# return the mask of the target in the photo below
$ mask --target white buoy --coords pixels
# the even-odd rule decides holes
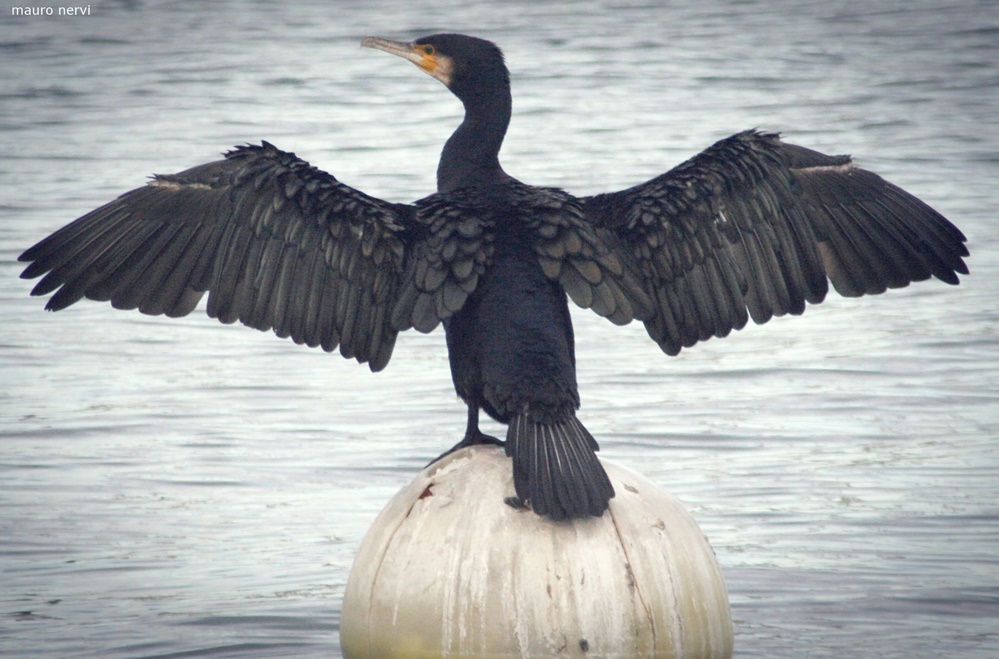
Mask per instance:
[[[371,659],[449,657],[731,657],[733,641],[731,614],[723,578],[713,551],[694,520],[676,499],[637,473],[603,461],[617,494],[603,517],[557,523],[503,502],[514,493],[511,464],[500,447],[475,447],[457,452],[430,466],[388,502],[363,540],[347,582],[341,624],[341,647],[347,659]]]

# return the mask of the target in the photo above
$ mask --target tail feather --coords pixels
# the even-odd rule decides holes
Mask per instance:
[[[546,424],[533,421],[525,414],[519,414],[509,423],[505,452],[513,459],[514,484],[517,496],[537,513],[558,520],[602,515],[615,493],[612,485],[595,453],[600,448],[595,440],[574,415],[558,424]]]

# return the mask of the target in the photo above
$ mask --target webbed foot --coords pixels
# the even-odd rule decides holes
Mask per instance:
[[[509,506],[515,510],[522,511],[530,510],[530,506],[522,499],[515,496],[511,496],[504,498],[504,503]]]
[[[477,428],[467,432],[464,438],[451,448],[441,454],[426,466],[429,466],[449,455],[463,448],[478,445],[493,445],[501,447],[505,446],[505,442],[497,438],[483,433]]]

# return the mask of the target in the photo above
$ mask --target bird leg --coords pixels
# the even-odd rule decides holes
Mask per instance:
[[[462,440],[430,462],[427,466],[429,466],[458,450],[466,447],[478,445],[487,445],[504,446],[505,442],[495,437],[483,433],[478,427],[479,409],[476,405],[468,404],[468,418],[466,432]]]

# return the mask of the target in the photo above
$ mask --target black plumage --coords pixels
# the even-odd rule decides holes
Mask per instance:
[[[410,328],[427,333],[444,323],[455,389],[468,406],[468,426],[460,446],[495,440],[478,431],[479,409],[508,425],[505,447],[512,459],[516,495],[537,512],[558,520],[602,514],[615,492],[595,455],[598,443],[579,421],[573,333],[566,298],[620,325],[639,319],[666,354],[775,316],[798,313],[825,298],[829,280],[842,295],[876,294],[934,276],[953,285],[966,272],[964,235],[925,203],[842,156],[829,156],[784,142],[772,134],[748,130],[723,140],[665,174],[627,190],[581,198],[558,189],[527,186],[504,173],[497,157],[511,116],[510,76],[496,45],[470,36],[443,34],[402,43],[369,37],[363,44],[404,57],[445,84],[465,105],[465,119],[444,147],[438,171],[438,193],[407,205],[372,198],[268,143],[236,148],[219,161],[160,177],[69,224],[21,254],[24,278],[43,277],[31,294],[53,294],[46,308],[59,311],[85,297],[145,313],[184,316],[208,292],[207,313],[225,323],[238,322],[354,359],[377,371],[388,365],[397,333]]]

